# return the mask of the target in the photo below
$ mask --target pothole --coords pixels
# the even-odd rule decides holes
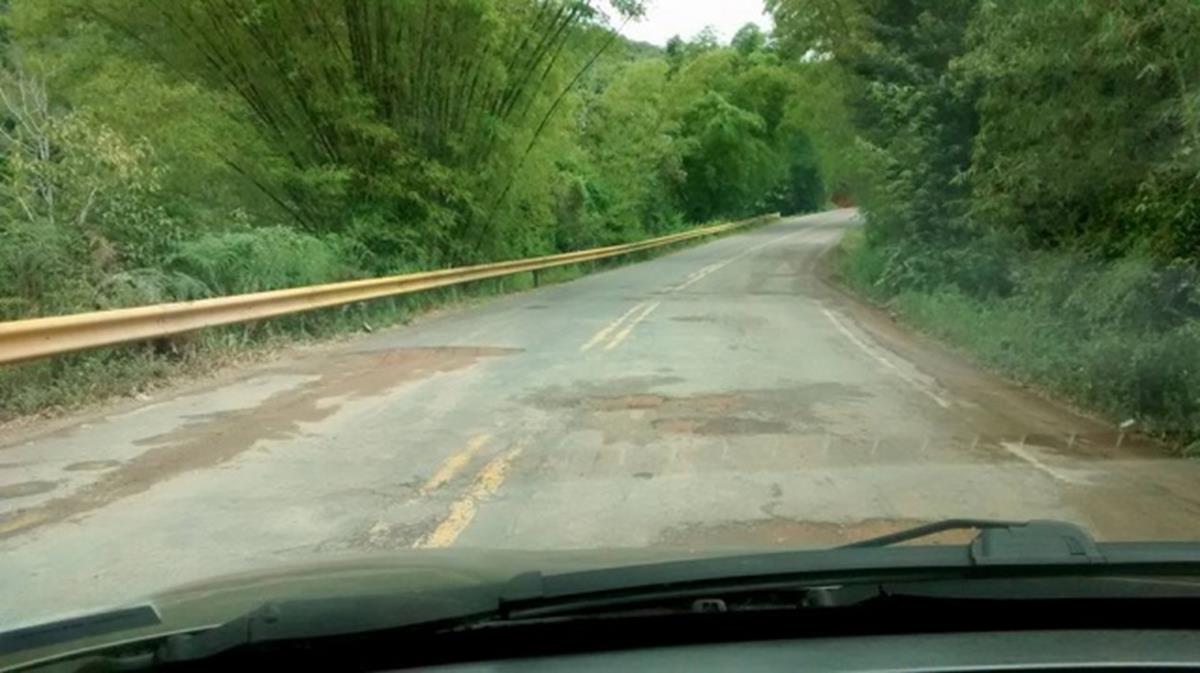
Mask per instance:
[[[787,423],[732,416],[710,418],[662,418],[652,422],[654,429],[659,432],[681,434],[712,435],[741,435],[786,434],[791,430]]]

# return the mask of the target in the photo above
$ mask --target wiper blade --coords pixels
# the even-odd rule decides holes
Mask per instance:
[[[916,527],[907,530],[846,545],[839,549],[880,548],[952,530],[981,530],[968,546],[971,562],[976,566],[1017,564],[1015,565],[1102,563],[1107,562],[1091,535],[1083,528],[1067,522],[1050,520],[1037,520],[1025,522],[979,519],[950,519]]]
[[[800,597],[800,602],[820,604],[829,586],[854,586],[854,576],[873,578],[865,583],[870,586],[886,575],[898,576],[966,569],[984,566],[1064,566],[1107,562],[1086,530],[1066,522],[1041,520],[1024,522],[982,519],[950,519],[824,551],[775,554],[661,564],[643,568],[621,569],[621,573],[645,573],[641,578],[625,576],[609,581],[610,571],[594,571],[550,578],[535,572],[519,576],[509,583],[501,609],[505,615],[527,617],[578,614],[645,605],[689,610],[690,600],[739,596],[754,604],[753,594],[772,597],[780,591]],[[953,530],[980,530],[970,543],[959,545],[887,548],[895,544]],[[833,581],[831,573],[851,568],[842,581]],[[724,563],[724,571],[706,568],[713,563]],[[873,594],[856,592],[851,603]]]
[[[673,561],[643,565],[585,571],[549,576],[536,572],[526,573],[508,582],[502,607],[512,610],[568,603],[587,605],[596,600],[669,594],[721,587],[832,581],[836,578],[958,571],[980,566],[1010,565],[1015,566],[1085,564],[1106,561],[1086,530],[1067,522],[1051,521],[1018,522],[994,520],[952,519],[841,547],[819,550],[796,550]],[[943,531],[960,529],[983,530],[970,544],[888,546]]]
[[[843,549],[883,547],[919,539],[949,531],[964,530],[983,530],[1024,526],[1027,522],[985,519],[948,519],[941,521],[922,525],[897,532],[855,542],[837,547]]]

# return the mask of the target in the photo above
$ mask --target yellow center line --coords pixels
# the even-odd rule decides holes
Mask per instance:
[[[632,332],[635,327],[652,313],[660,304],[660,302],[656,302],[648,306],[619,333],[605,346],[605,351],[611,351],[621,344]]]
[[[660,304],[656,303],[648,305],[643,302],[636,305],[624,314],[598,332],[585,344],[580,348],[580,352],[586,352],[603,343],[605,352],[616,348],[631,335],[635,327],[649,316]],[[676,293],[685,289],[734,262],[768,246],[773,245],[811,231],[806,229],[776,237],[743,250],[726,259],[712,263],[691,273],[679,284],[665,288],[665,293]]]
[[[513,462],[520,455],[523,447],[517,446],[489,462],[481,471],[465,494],[452,503],[449,513],[432,532],[415,543],[413,548],[443,548],[451,546],[477,515],[480,503],[495,494],[504,482]]]
[[[728,264],[728,262],[718,262],[705,267],[688,275],[684,281],[677,285],[666,288],[666,292],[677,292],[687,288],[704,277]]]
[[[443,462],[437,471],[420,489],[420,495],[426,495],[443,486],[454,478],[490,440],[491,436],[487,434],[481,434],[472,438],[463,449],[453,454]]]
[[[645,306],[645,301],[636,305],[616,320],[608,325],[597,333],[594,337],[579,349],[584,353],[605,340],[616,330],[620,327],[622,323],[641,308]]]

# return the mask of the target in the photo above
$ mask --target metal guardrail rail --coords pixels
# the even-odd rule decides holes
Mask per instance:
[[[639,242],[534,258],[418,273],[189,301],[6,322],[0,323],[0,364],[14,363],[83,350],[180,334],[216,326],[247,322],[481,280],[495,278],[619,256],[725,232],[752,224],[780,218],[777,213],[732,223],[705,227]]]

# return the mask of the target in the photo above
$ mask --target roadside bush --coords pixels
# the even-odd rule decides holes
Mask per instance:
[[[65,227],[13,218],[0,226],[0,238],[5,242],[0,247],[0,319],[12,319],[33,315],[55,314],[81,306],[89,293],[87,279],[78,272],[86,257],[87,243]]]
[[[840,274],[850,285],[874,298],[885,298],[886,293],[879,283],[887,263],[887,252],[883,247],[868,244],[863,229],[852,229],[845,234],[840,244],[839,267]]]
[[[1133,417],[1147,430],[1188,439],[1200,437],[1200,331],[1194,268],[1156,265],[1144,259],[1132,257],[1106,263],[1075,253],[1039,253],[1007,258],[1022,261],[1008,270],[1008,292],[990,291],[962,282],[963,275],[939,285],[888,282],[889,268],[913,269],[918,262],[894,259],[901,247],[872,248],[860,232],[852,232],[843,243],[840,272],[845,281],[875,298],[884,301],[912,324],[961,348],[1015,379],[1051,390],[1121,421]],[[991,278],[1005,277],[993,271]]]
[[[354,245],[345,239],[333,236],[319,237],[284,227],[266,227],[243,231],[212,234],[194,240],[181,243],[165,265],[170,271],[194,279],[212,296],[253,292],[338,281],[354,277],[359,271],[347,260]]]
[[[185,274],[150,268],[115,273],[109,276],[96,286],[94,301],[97,309],[108,309],[205,298],[212,295],[201,282]]]

